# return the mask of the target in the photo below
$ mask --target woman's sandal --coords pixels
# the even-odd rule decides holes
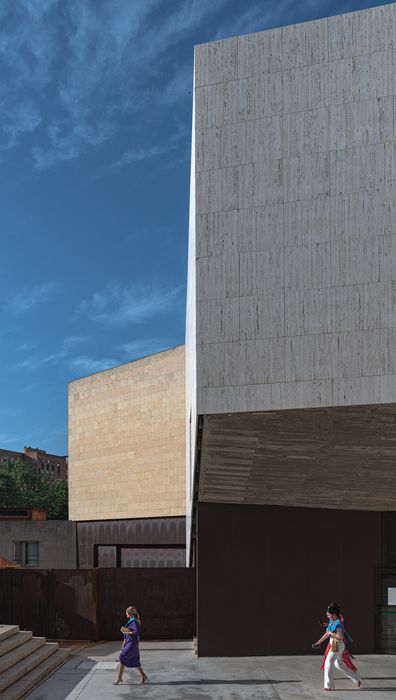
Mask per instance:
[[[141,684],[142,684],[148,681],[148,677],[145,673],[144,675],[141,679]]]
[[[116,680],[114,681],[113,682],[114,685],[122,684],[123,681],[121,680]]]

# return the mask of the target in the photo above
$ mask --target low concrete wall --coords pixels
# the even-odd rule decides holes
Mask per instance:
[[[39,542],[39,568],[67,569],[76,567],[76,524],[70,521],[46,520],[48,521],[0,521],[0,555],[12,562],[14,555],[14,542]]]

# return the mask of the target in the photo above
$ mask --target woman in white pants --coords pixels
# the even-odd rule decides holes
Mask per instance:
[[[333,604],[328,607],[327,611],[328,625],[325,634],[312,646],[319,647],[322,642],[330,638],[331,642],[331,649],[327,655],[324,670],[324,690],[328,691],[335,690],[334,674],[335,668],[343,673],[354,682],[358,689],[361,685],[361,680],[357,671],[355,672],[348,668],[341,659],[345,648],[345,631],[340,618],[340,612],[337,606]]]

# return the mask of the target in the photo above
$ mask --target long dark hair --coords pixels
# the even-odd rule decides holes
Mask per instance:
[[[329,613],[331,615],[336,615],[340,620],[341,618],[341,611],[339,607],[336,603],[331,603],[327,608],[327,613]]]

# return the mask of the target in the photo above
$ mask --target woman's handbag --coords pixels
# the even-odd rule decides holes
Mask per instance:
[[[337,652],[339,650],[338,647],[338,641],[334,638],[332,638],[331,645],[331,651],[333,652]]]

